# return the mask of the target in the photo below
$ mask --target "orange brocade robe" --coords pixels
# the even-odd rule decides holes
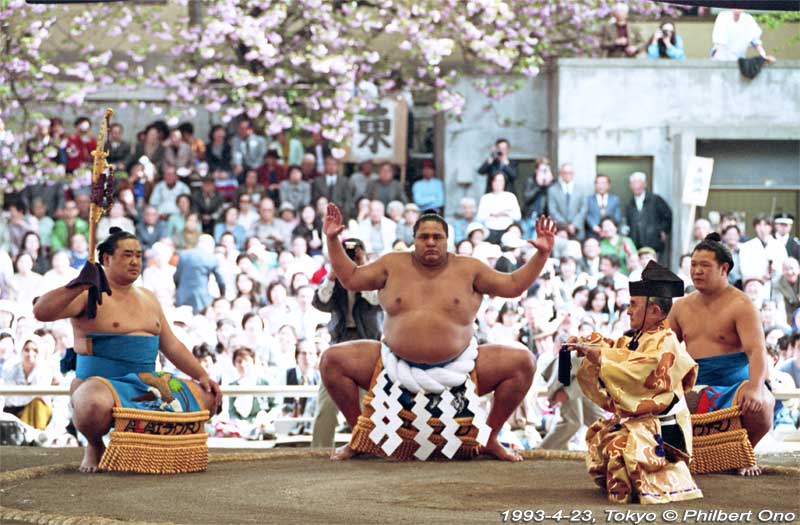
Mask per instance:
[[[595,482],[606,490],[610,502],[618,503],[640,502],[646,504],[688,500],[702,497],[702,493],[693,481],[688,465],[691,455],[692,435],[690,414],[685,404],[684,393],[694,385],[697,375],[697,365],[664,321],[641,335],[636,351],[627,349],[630,337],[620,337],[613,346],[602,345],[600,365],[595,365],[584,359],[577,373],[578,382],[586,396],[614,416],[608,420],[599,420],[589,427],[586,437],[588,448],[587,467]]]

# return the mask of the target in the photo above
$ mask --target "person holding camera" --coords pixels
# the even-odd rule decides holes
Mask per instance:
[[[331,317],[328,327],[331,337],[331,344],[360,339],[380,340],[381,335],[380,308],[377,291],[353,292],[346,290],[338,280],[334,269],[330,268],[325,280],[316,290],[311,305],[318,310],[330,313]],[[334,436],[338,418],[338,408],[326,390],[324,384],[320,384],[317,400],[317,405],[313,430],[312,447],[332,447],[334,443]],[[345,252],[350,259],[360,266],[366,264],[366,251],[363,241],[355,237],[343,241]]]
[[[517,177],[517,163],[509,159],[510,144],[508,140],[504,138],[499,138],[491,148],[489,156],[478,169],[478,174],[482,175],[486,175],[486,184],[485,193],[491,193],[491,181],[497,173],[503,173],[506,179],[506,188],[513,189],[515,181]]]
[[[664,22],[654,33],[647,48],[648,57],[652,59],[666,58],[679,60],[686,58],[682,39],[676,32],[674,24],[670,22]]]

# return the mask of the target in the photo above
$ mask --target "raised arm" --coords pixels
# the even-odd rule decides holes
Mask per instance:
[[[536,221],[536,230],[537,236],[536,240],[529,241],[537,250],[533,257],[523,266],[510,274],[498,272],[484,264],[480,264],[475,281],[475,288],[477,292],[507,298],[518,297],[531,286],[545,265],[553,248],[556,228],[556,223],[548,217],[543,216]]]
[[[347,256],[338,235],[344,230],[341,212],[335,204],[329,203],[323,226],[323,230],[327,238],[328,254],[333,269],[342,286],[351,291],[366,291],[380,289],[385,285],[387,274],[384,257],[365,265],[359,266]]]

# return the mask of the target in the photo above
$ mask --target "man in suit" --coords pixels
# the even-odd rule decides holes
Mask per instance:
[[[672,211],[664,199],[657,195],[646,191],[647,178],[643,172],[633,172],[629,178],[629,183],[633,196],[624,209],[625,221],[629,228],[629,236],[636,246],[648,246],[656,250],[659,262],[665,265],[667,256],[668,237],[671,233],[672,221]]]
[[[610,185],[610,178],[606,175],[598,174],[595,181],[595,193],[587,198],[586,207],[586,234],[595,237],[600,237],[600,223],[603,216],[611,216],[619,225],[622,221],[622,216],[620,200],[618,196],[609,193]]]
[[[318,367],[318,361],[319,353],[313,340],[301,338],[296,342],[295,354],[296,366],[286,370],[285,385],[317,385],[322,384]],[[313,417],[316,410],[316,398],[287,398],[284,408],[284,413],[293,415],[293,417]],[[308,434],[312,428],[310,422],[300,422],[295,425],[289,434]]]
[[[576,191],[574,187],[574,168],[570,163],[564,163],[559,170],[559,180],[548,189],[548,209],[551,217],[560,225],[565,225],[570,236],[582,241],[584,237],[584,224],[586,216],[586,207],[587,199]]]
[[[116,171],[125,171],[131,160],[131,156],[132,152],[130,143],[123,140],[123,126],[118,123],[113,123],[109,130],[109,140],[107,145],[108,153],[107,162],[114,167]]]
[[[379,340],[381,336],[380,308],[377,291],[361,292],[348,292],[337,279],[335,272],[331,269],[323,282],[315,292],[312,304],[317,310],[331,313],[331,319],[328,326],[332,344],[361,339]],[[337,424],[338,409],[322,383],[320,384],[313,432],[312,447],[333,447],[335,429]],[[345,252],[357,265],[366,264],[366,253],[363,242],[359,239],[352,238],[344,241]]]
[[[225,281],[219,267],[218,262],[214,254],[214,238],[204,233],[199,239],[197,247],[192,249],[181,252],[174,278],[176,286],[176,306],[187,305],[191,306],[195,315],[203,312],[212,302],[212,298],[208,291],[208,277],[213,274],[217,282],[220,292],[220,296],[225,296]]]
[[[312,144],[306,148],[306,152],[314,155],[316,163],[316,168],[317,172],[322,173],[324,170],[324,159],[331,155],[331,149],[328,141],[324,139],[320,132],[316,131],[311,134]]]
[[[326,197],[328,201],[337,204],[343,211],[346,217],[351,217],[353,214],[353,209],[355,192],[349,180],[345,177],[339,174],[339,162],[332,155],[325,157],[324,174],[313,179],[311,188],[312,202],[315,203],[322,196]]]
[[[392,164],[388,162],[382,162],[378,168],[378,180],[370,180],[367,185],[366,195],[369,199],[381,201],[386,208],[389,202],[396,200],[407,204],[408,199],[402,185],[399,181],[394,179],[394,168]]]
[[[144,209],[143,216],[143,221],[138,224],[136,228],[136,235],[143,250],[146,251],[152,248],[153,244],[163,238],[168,236],[166,227],[166,223],[159,221],[158,209],[153,206],[149,205]]]

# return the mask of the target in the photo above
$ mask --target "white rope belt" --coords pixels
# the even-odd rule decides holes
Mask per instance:
[[[441,452],[451,460],[462,444],[456,433],[460,426],[455,420],[456,410],[454,406],[455,398],[449,390],[464,385],[468,409],[474,414],[472,423],[478,430],[477,442],[485,447],[491,431],[486,423],[487,415],[481,406],[476,387],[469,375],[474,368],[478,353],[477,342],[473,338],[468,347],[454,360],[445,365],[423,369],[398,358],[386,344],[382,343],[381,350],[383,369],[378,376],[374,390],[372,423],[376,426],[370,434],[370,439],[390,456],[403,441],[397,433],[402,423],[399,415],[403,407],[400,401],[402,393],[401,386],[415,395],[412,411],[416,416],[412,424],[419,430],[413,441],[420,445],[414,456],[421,460],[426,460],[437,446],[428,439],[434,429],[428,424],[432,414],[426,408],[429,400],[425,394],[436,394],[441,396],[437,406],[441,412],[440,422],[445,425],[440,435],[447,441]],[[388,396],[384,390],[389,380],[392,384]],[[380,445],[384,437],[388,438]]]

